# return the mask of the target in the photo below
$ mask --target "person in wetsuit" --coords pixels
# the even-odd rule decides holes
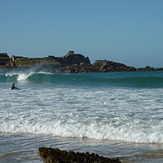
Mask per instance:
[[[20,89],[16,87],[15,84],[14,82],[11,88],[11,90],[18,90]]]

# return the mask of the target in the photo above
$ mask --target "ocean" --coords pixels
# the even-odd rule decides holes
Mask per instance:
[[[18,69],[6,71],[0,68],[0,86],[1,90],[0,97],[0,162],[4,163],[8,162],[13,163],[18,163],[22,162],[29,163],[40,163],[42,162],[38,154],[38,147],[46,147],[59,148],[65,150],[71,150],[81,152],[85,152],[96,153],[102,156],[111,157],[118,157],[122,160],[128,162],[132,161],[145,163],[150,162],[158,163],[163,161],[163,72],[156,71],[150,72],[122,72],[100,73],[83,73],[73,74],[51,73],[44,71],[36,71],[32,68],[27,70],[20,70]],[[21,90],[10,90],[13,83]]]

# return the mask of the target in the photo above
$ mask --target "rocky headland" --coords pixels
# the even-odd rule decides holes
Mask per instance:
[[[69,51],[65,56],[61,57],[57,57],[49,55],[48,57],[40,58],[30,58],[26,57],[16,56],[9,57],[7,53],[0,53],[0,68],[3,68],[7,70],[13,68],[28,68],[34,66],[38,66],[50,72],[73,73],[78,73],[97,72],[112,72],[131,71],[163,71],[163,68],[154,69],[153,67],[148,66],[144,68],[137,68],[120,63],[115,62],[107,60],[96,60],[95,63],[91,64],[90,59],[81,54],[75,54],[74,51]]]

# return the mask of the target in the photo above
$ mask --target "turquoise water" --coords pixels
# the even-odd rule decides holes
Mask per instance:
[[[142,88],[163,88],[163,72],[124,72],[104,73],[88,73],[82,74],[84,73],[74,74],[62,74],[58,73],[54,74],[46,72],[41,71],[37,72],[31,70],[21,71],[17,71],[19,70],[15,71],[11,71],[0,76],[0,82],[15,82],[20,81],[18,82],[25,81],[34,84],[34,83],[39,84],[47,84],[58,85],[79,86],[83,86],[104,87],[123,87]]]
[[[0,115],[0,162],[40,162],[37,149],[41,146],[50,146],[54,148],[59,148],[68,150],[96,152],[98,154],[110,157],[119,157],[125,159],[135,159],[135,156],[163,150],[163,76],[163,72],[126,72],[104,73],[69,74],[51,73],[39,70],[31,69],[21,70],[17,69],[8,72],[1,70],[0,79],[1,94]],[[19,90],[11,90],[11,86],[14,81],[17,87],[22,88]],[[140,157],[141,161],[146,159]]]

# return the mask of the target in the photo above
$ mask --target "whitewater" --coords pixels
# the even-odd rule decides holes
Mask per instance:
[[[127,159],[131,158],[152,152],[159,152],[163,150],[163,72],[125,72],[103,73],[70,74],[52,73],[42,71],[35,71],[35,69],[28,69],[30,70],[0,71],[0,85],[1,89],[0,108],[0,162],[41,162],[37,153],[37,148],[43,146],[50,146],[54,148],[58,148],[83,152],[93,152],[110,157],[118,157]],[[11,86],[14,81],[20,90],[11,90]],[[146,160],[140,156],[138,161],[145,162]],[[160,157],[157,161],[163,162]],[[152,159],[153,163],[156,160]]]

